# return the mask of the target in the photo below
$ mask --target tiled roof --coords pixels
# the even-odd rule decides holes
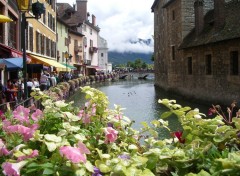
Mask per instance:
[[[57,3],[57,15],[58,19],[61,19],[65,23],[70,26],[78,26],[78,25],[83,23],[84,21],[84,20],[77,11],[73,10],[75,9],[67,3]]]
[[[165,3],[162,8],[165,8],[175,1],[176,0],[167,0],[169,1]]]
[[[155,8],[159,1],[160,0],[155,0],[151,8],[152,10],[152,12],[154,12],[154,8]]]
[[[186,36],[179,48],[180,49],[188,48],[213,43],[234,39],[240,38],[240,15],[239,11],[240,7],[240,1],[232,1],[228,3],[227,3],[225,7],[226,7],[225,14],[226,12],[225,24],[223,28],[217,30],[214,26],[214,11],[212,10],[208,12],[204,18],[204,28],[202,32],[197,36],[195,32],[195,28]]]

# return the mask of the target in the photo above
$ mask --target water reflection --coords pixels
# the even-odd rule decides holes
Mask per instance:
[[[147,80],[139,80],[135,77],[130,80],[121,80],[114,82],[107,82],[97,83],[91,86],[103,92],[107,95],[110,102],[109,108],[114,108],[114,104],[121,105],[122,108],[126,108],[124,111],[124,115],[135,121],[133,125],[134,128],[139,129],[142,127],[141,124],[142,121],[150,122],[154,119],[159,119],[161,113],[165,112],[166,108],[158,103],[158,100],[165,98],[172,99],[176,99],[178,103],[185,106],[189,106],[193,108],[199,107],[201,111],[208,107],[200,105],[191,103],[187,101],[182,100],[175,96],[159,90],[154,87],[154,77],[149,76]],[[85,102],[84,94],[79,91],[71,97],[70,97],[69,101],[74,101],[74,105],[82,107]],[[176,117],[171,117],[167,119],[169,122],[169,127],[174,130],[179,130],[181,129],[178,121]],[[165,137],[170,134],[165,130],[160,130],[160,138]]]

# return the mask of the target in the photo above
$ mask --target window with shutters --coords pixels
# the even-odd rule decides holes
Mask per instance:
[[[49,44],[49,40],[50,39],[46,38],[46,55],[49,56],[50,56],[50,49],[49,46],[50,48]]]
[[[39,44],[38,46],[39,40],[39,33],[40,32],[36,31],[36,53],[39,53]]]
[[[54,41],[51,41],[51,57],[55,58],[56,56],[55,51],[56,53],[56,46]]]
[[[45,53],[45,37],[46,36],[42,35],[41,46],[41,54],[44,55]]]
[[[33,27],[29,27],[29,50],[33,52]]]
[[[29,50],[29,25],[27,21],[26,26],[26,37],[25,35],[26,39],[26,50]]]
[[[68,46],[68,38],[65,38],[65,46]]]
[[[16,34],[17,28],[17,24],[15,20],[14,21],[14,16],[10,13],[9,12],[9,16],[12,20],[13,18],[13,22],[7,23],[8,27],[7,31],[8,35],[8,46],[9,46],[16,49],[17,45],[17,40],[16,42],[17,36],[17,32]]]
[[[42,14],[43,22],[45,25],[46,23],[46,12]]]

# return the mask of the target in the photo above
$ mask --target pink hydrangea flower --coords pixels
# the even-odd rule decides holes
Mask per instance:
[[[2,139],[0,139],[0,156],[5,156],[10,154],[10,153],[7,149]]]
[[[96,104],[93,104],[92,107],[92,115],[96,115]]]
[[[84,114],[84,110],[80,110],[78,116],[79,118],[80,116],[80,120],[82,118]]]
[[[84,124],[89,124],[91,122],[90,115],[85,113],[84,110],[80,110],[79,115],[78,113],[78,117],[80,117],[80,120],[81,118]]]
[[[63,146],[58,150],[60,150],[60,154],[65,157],[73,163],[78,163],[82,162],[85,163],[86,161],[86,155],[84,153],[83,154],[79,148],[68,146]]]
[[[85,114],[82,119],[83,123],[85,124],[89,124],[91,122],[90,115],[89,114]]]
[[[33,158],[38,156],[39,155],[38,150],[33,150],[33,152],[29,155],[18,157],[17,161],[21,161],[29,158]]]
[[[27,127],[22,125],[12,125],[7,127],[6,130],[7,132],[12,133],[18,133],[22,135],[23,135],[24,139],[24,141],[28,141],[31,137],[32,138],[33,135],[36,130],[37,128],[38,130],[38,125],[36,124],[32,125],[31,127]]]
[[[6,131],[8,126],[12,125],[10,124],[12,123],[8,120],[3,120],[2,124],[3,123],[2,129],[3,128],[4,131]]]
[[[80,150],[81,153],[86,154],[90,154],[90,151],[89,150],[84,143],[80,142],[78,142],[78,146]]]
[[[118,131],[114,130],[112,127],[108,127],[104,129],[105,135],[105,143],[109,143],[107,142],[111,143],[115,142],[115,141],[117,138]]]
[[[43,112],[41,110],[37,109],[32,115],[33,116],[31,116],[34,121],[36,122],[43,117]]]
[[[7,176],[20,176],[20,169],[28,162],[26,161],[22,161],[18,163],[14,163],[6,162],[2,164],[3,174]]]
[[[123,117],[123,115],[119,114],[117,115],[115,115],[114,118],[118,120],[121,120]]]
[[[23,123],[24,122],[30,123],[29,122],[29,117],[30,109],[26,108],[23,106],[18,106],[13,112],[14,118],[18,119],[19,121]]]

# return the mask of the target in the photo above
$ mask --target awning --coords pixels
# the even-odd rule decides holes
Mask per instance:
[[[48,66],[52,66],[63,70],[65,69],[66,71],[66,67],[59,63],[55,60],[49,59],[42,57],[30,54],[29,55],[29,56],[38,61]]]
[[[0,63],[3,64],[5,64],[7,69],[5,70],[9,71],[12,71],[19,70],[23,68],[23,59],[21,58],[2,58],[1,60],[0,58]]]
[[[64,63],[60,63],[65,66],[65,69],[67,67],[71,69],[72,70],[76,70],[77,68],[71,65]]]
[[[22,58],[23,57],[23,53],[22,52],[15,49],[9,46],[5,45],[1,43],[0,44],[0,48],[4,50],[5,50],[5,51],[10,53],[11,57],[16,58],[20,58],[21,57]],[[27,63],[30,62],[31,59],[27,56]]]
[[[95,66],[91,66],[93,65],[89,66],[86,66],[86,68],[99,69],[101,67]]]
[[[13,20],[9,18],[10,17],[4,15],[0,15],[0,23],[10,22],[14,21]]]

